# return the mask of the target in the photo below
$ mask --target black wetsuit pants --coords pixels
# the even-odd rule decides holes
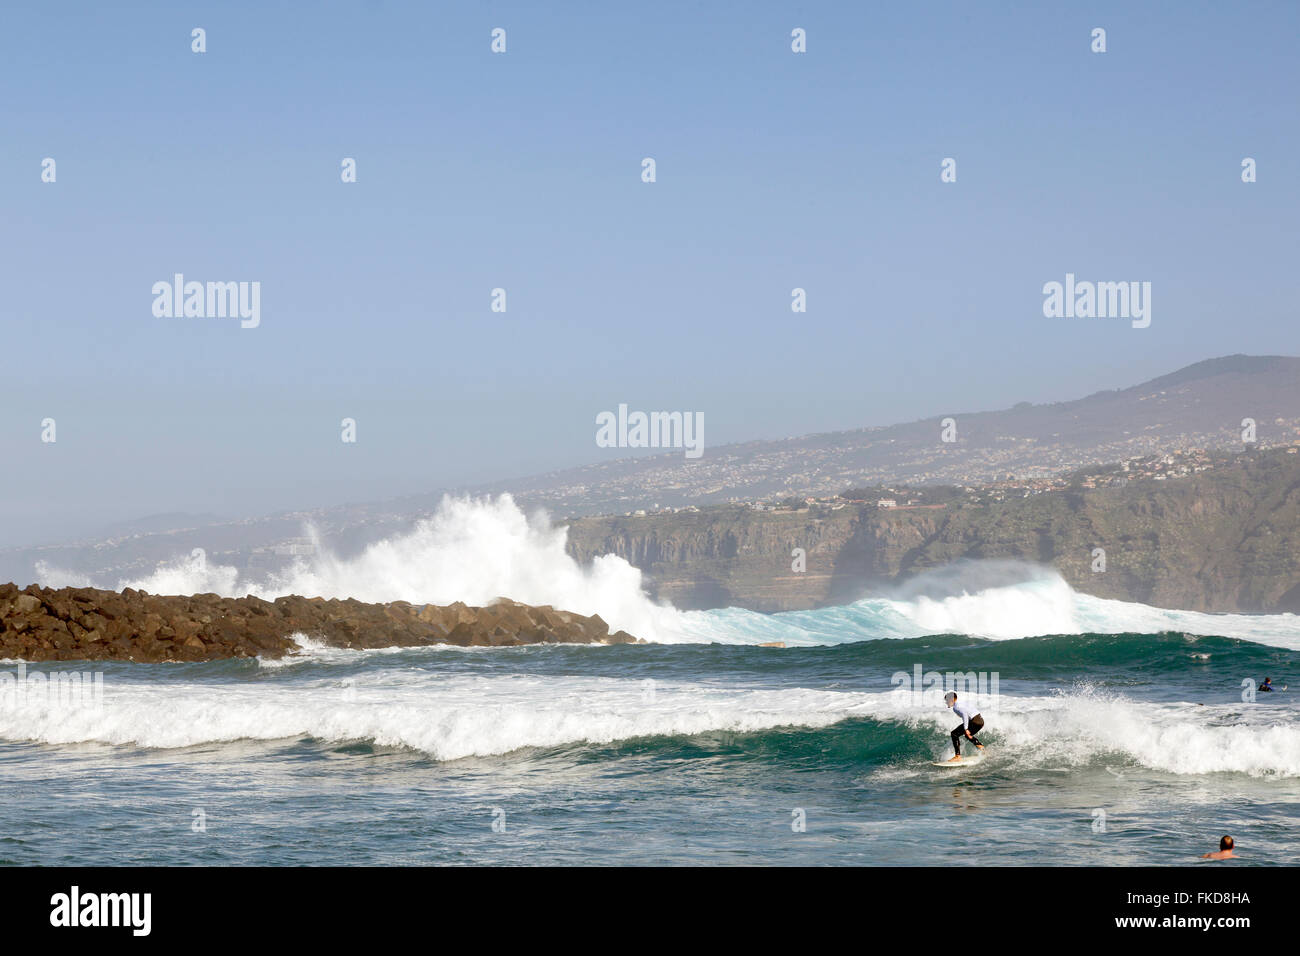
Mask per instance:
[[[983,717],[977,714],[970,719],[969,726],[972,742],[978,745],[980,742],[977,735],[984,725]],[[961,754],[960,743],[965,736],[965,724],[957,726],[953,731],[951,735],[954,748],[957,755]]]

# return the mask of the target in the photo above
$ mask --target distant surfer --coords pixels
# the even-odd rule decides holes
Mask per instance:
[[[976,735],[984,727],[984,722],[978,710],[971,704],[958,701],[958,695],[952,691],[945,693],[945,701],[948,707],[952,709],[954,713],[962,718],[963,723],[952,731],[951,737],[956,755],[947,762],[957,762],[962,760],[960,742],[963,736],[974,744],[981,751],[985,748],[979,741]]]
[[[1261,692],[1271,692],[1277,690],[1277,688],[1273,686],[1271,678],[1266,677],[1258,689]],[[1284,685],[1281,690],[1287,690],[1286,686]]]
[[[1220,841],[1218,851],[1202,855],[1202,859],[1218,860],[1235,858],[1234,853],[1235,844],[1233,838],[1228,835],[1224,835]]]

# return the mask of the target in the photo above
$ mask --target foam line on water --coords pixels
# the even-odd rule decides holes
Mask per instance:
[[[267,675],[269,680],[183,681],[114,677],[99,709],[66,706],[39,697],[20,706],[0,706],[0,739],[65,744],[92,742],[153,748],[173,748],[240,740],[273,740],[309,736],[332,742],[360,741],[421,751],[439,760],[506,754],[519,748],[608,743],[642,737],[687,736],[720,731],[747,733],[782,727],[824,728],[850,718],[873,718],[884,723],[862,733],[890,734],[901,725],[934,740],[928,757],[944,754],[955,717],[935,701],[918,701],[906,693],[752,688],[688,682],[646,682],[623,678],[559,677],[528,674],[454,675],[415,666],[364,672],[345,679],[329,677],[295,678],[291,670]],[[988,725],[987,738],[1007,771],[1125,760],[1176,775],[1235,772],[1261,776],[1300,776],[1300,730],[1294,712],[1258,706],[1143,702],[1082,687],[1052,696],[1019,697],[1006,694],[981,702]]]

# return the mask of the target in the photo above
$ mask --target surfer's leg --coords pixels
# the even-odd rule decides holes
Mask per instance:
[[[951,735],[952,741],[956,755],[960,757],[960,741],[964,734],[964,725],[960,725],[952,731]]]
[[[983,744],[978,740],[978,732],[983,729],[984,723],[982,716],[976,715],[970,723],[971,742],[978,748],[983,748]]]

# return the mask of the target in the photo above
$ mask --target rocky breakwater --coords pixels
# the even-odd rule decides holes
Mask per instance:
[[[256,597],[226,598],[213,594],[162,596],[127,588],[122,593],[92,588],[49,588],[0,585],[0,658],[32,661],[69,660],[197,661],[237,657],[280,657],[300,649],[292,635],[301,634],[331,646],[356,649],[447,644],[462,646],[514,646],[547,642],[597,644],[637,643],[637,639],[623,631],[612,632],[601,618],[501,599],[486,607],[418,605],[402,602],[371,604],[358,601],[290,596],[268,601]]]

